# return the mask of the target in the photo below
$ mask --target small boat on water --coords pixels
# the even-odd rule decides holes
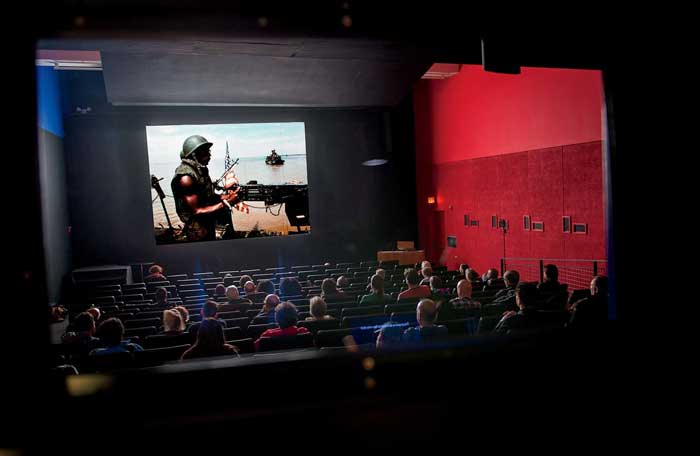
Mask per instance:
[[[275,150],[274,149],[270,152],[272,153],[266,157],[265,162],[268,165],[280,165],[284,164],[284,160],[281,156],[277,154]]]

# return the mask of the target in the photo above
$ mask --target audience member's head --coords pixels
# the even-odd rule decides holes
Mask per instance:
[[[240,295],[238,289],[235,285],[231,285],[227,287],[226,288],[226,297],[230,300],[236,300],[240,299]]]
[[[480,278],[479,273],[474,269],[469,268],[471,269],[467,269],[466,274],[466,279],[473,283],[478,281]]]
[[[458,282],[457,287],[457,293],[458,297],[463,298],[468,297],[466,298],[471,298],[472,294],[472,290],[473,290],[471,282],[465,279],[463,279]]]
[[[460,274],[466,278],[466,272],[469,268],[469,265],[464,263],[459,265],[459,270]]]
[[[416,312],[417,319],[419,326],[423,327],[428,326],[432,326],[435,320],[437,313],[437,305],[433,300],[429,299],[422,299],[418,304]]]
[[[280,282],[279,290],[281,296],[298,296],[302,294],[302,287],[297,278],[295,277],[284,277]]]
[[[548,264],[544,266],[544,281],[547,282],[551,282],[555,283],[558,282],[558,269],[556,265],[552,264]]]
[[[508,270],[503,274],[504,281],[507,287],[516,287],[519,282],[519,274],[517,271],[513,270]]]
[[[273,282],[267,279],[262,279],[264,280],[260,280],[255,291],[260,292],[267,294],[274,294],[275,292],[275,287]]]
[[[181,314],[178,310],[174,309],[168,309],[163,312],[163,327],[165,332],[179,332],[184,331],[185,325]]]
[[[100,327],[100,338],[108,347],[120,345],[124,332],[124,326],[120,319],[116,318],[109,318],[103,322]]]
[[[491,268],[490,270],[489,268],[486,274],[486,281],[493,280],[498,278],[498,271],[495,269]]]
[[[378,275],[382,277],[382,279],[385,279],[385,270],[381,268],[377,269],[376,268],[375,275]]]
[[[430,278],[430,282],[429,282],[431,290],[439,290],[443,288],[442,279],[438,276],[431,276]]]
[[[167,302],[168,292],[166,288],[162,287],[158,287],[155,291],[155,303],[159,305],[168,303]]]
[[[346,288],[349,286],[349,282],[348,278],[344,276],[343,276],[338,277],[336,284],[338,286],[336,287],[341,289]]]
[[[297,309],[295,305],[287,301],[278,304],[275,308],[275,319],[279,327],[283,329],[293,326],[295,326],[298,320],[298,314]]]
[[[201,314],[203,319],[210,318],[216,318],[218,310],[218,302],[211,300],[207,300],[202,307]]]
[[[150,267],[149,268],[149,274],[154,275],[162,275],[164,271],[162,267],[159,265],[155,264]]]
[[[428,278],[432,277],[433,273],[432,267],[428,266],[421,268],[421,273],[424,278]]]
[[[385,349],[400,345],[401,339],[406,326],[391,321],[382,325],[380,329],[376,331],[377,335],[376,344],[377,349]]]
[[[99,321],[101,317],[101,311],[96,307],[91,307],[85,311],[91,315],[92,315],[94,322],[99,322]]]
[[[321,289],[322,291],[322,295],[334,294],[338,292],[337,291],[336,283],[333,279],[329,278],[327,278],[322,281]]]
[[[72,325],[74,332],[79,333],[88,333],[93,336],[95,332],[95,320],[92,314],[88,312],[82,312],[75,318]]]
[[[373,293],[382,294],[383,294],[384,290],[384,279],[381,275],[376,274],[372,276],[370,283],[371,288]]]
[[[253,281],[251,280],[250,280],[246,282],[245,283],[243,287],[243,288],[246,294],[251,294],[256,292],[256,287]]]
[[[603,296],[607,296],[609,288],[608,285],[608,277],[604,276],[597,276],[592,279],[590,286],[590,291],[592,296],[596,296],[598,295]]]
[[[327,305],[323,298],[315,296],[310,299],[310,313],[312,317],[319,320],[324,318],[327,314]]]
[[[428,267],[432,267],[430,262],[426,260],[423,260],[421,264],[421,269]]]
[[[263,310],[267,312],[274,310],[276,307],[280,302],[280,297],[275,294],[268,294],[265,298],[263,302]]]
[[[413,268],[407,268],[404,273],[406,282],[409,287],[409,288],[413,288],[419,285],[420,281],[420,277],[416,270]]]
[[[526,283],[521,283],[517,285],[515,294],[516,298],[516,303],[520,309],[533,308],[536,304],[538,290],[536,284]]]
[[[241,288],[245,288],[245,286],[247,283],[248,282],[253,282],[253,286],[254,288],[255,284],[251,276],[249,275],[243,275],[240,277],[239,284]]]
[[[197,339],[194,345],[199,350],[208,351],[206,350],[211,350],[215,352],[220,349],[225,343],[224,331],[222,326],[215,318],[204,318],[202,321],[197,332]]]
[[[217,284],[215,288],[215,293],[214,293],[216,297],[222,297],[226,296],[226,289],[225,285],[221,284]]]
[[[176,306],[174,309],[180,313],[183,324],[186,326],[189,321],[189,313],[188,309],[183,306]]]

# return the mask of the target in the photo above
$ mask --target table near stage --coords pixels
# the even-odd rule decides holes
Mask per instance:
[[[400,265],[414,265],[417,263],[422,262],[425,258],[425,254],[424,250],[416,250],[400,251],[377,251],[377,261],[381,262],[384,261],[389,261],[398,260]]]

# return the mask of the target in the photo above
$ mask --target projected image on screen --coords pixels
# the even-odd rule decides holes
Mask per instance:
[[[151,126],[146,127],[154,227],[156,244],[164,244],[298,234],[310,232],[305,134],[304,123],[300,122],[277,123]]]

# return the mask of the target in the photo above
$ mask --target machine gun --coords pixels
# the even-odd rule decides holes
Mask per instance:
[[[290,225],[295,226],[299,232],[301,225],[309,225],[308,192],[308,184],[296,184],[266,185],[258,184],[257,181],[249,181],[247,184],[239,186],[238,194],[241,201],[257,201],[264,202],[267,207],[284,203],[285,205],[285,211]]]

